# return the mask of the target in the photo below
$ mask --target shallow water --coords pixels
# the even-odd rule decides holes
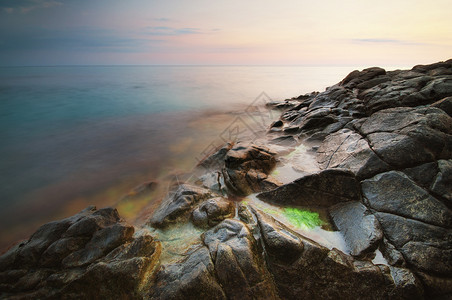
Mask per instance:
[[[293,148],[293,150],[286,154],[278,157],[279,161],[277,165],[273,171],[272,171],[271,175],[277,179],[281,182],[285,184],[289,183],[305,175],[313,173],[319,171],[320,169],[316,160],[315,155],[312,149],[312,145],[301,142],[300,144]]]
[[[267,203],[258,199],[255,194],[251,194],[243,200],[257,208],[270,215],[275,219],[281,222],[294,231],[312,240],[329,249],[335,248],[349,255],[350,251],[342,235],[339,231],[325,230],[331,227],[327,220],[326,213],[327,212],[317,211],[325,225],[312,228],[296,227],[283,215],[283,207],[278,206]],[[315,211],[311,209],[307,209],[313,212]]]

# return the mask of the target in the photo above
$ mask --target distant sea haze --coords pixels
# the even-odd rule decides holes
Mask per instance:
[[[195,165],[197,154],[205,148],[232,119],[228,112],[242,110],[263,92],[275,100],[285,99],[325,88],[338,82],[356,67],[222,66],[81,66],[77,67],[0,67],[0,249],[27,235],[46,221],[71,215],[90,203],[101,207],[114,204],[133,187],[144,181],[154,180],[169,172],[186,171]]]

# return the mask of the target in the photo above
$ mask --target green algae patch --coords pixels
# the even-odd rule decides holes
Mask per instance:
[[[298,228],[302,228],[311,229],[322,225],[323,223],[318,213],[305,210],[301,210],[296,208],[283,208],[283,214],[291,224]]]

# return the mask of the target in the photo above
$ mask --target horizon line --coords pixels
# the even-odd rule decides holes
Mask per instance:
[[[0,68],[10,68],[33,67],[366,67],[376,67],[380,65],[362,64],[56,64],[48,65],[42,64],[44,65],[0,65]],[[396,66],[406,68],[414,66],[411,64],[403,64]],[[394,64],[394,66],[388,65],[395,68]]]

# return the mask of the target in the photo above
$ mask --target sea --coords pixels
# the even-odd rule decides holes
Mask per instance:
[[[367,66],[316,67],[312,66],[56,66],[52,67],[0,67],[0,252],[16,242],[27,237],[43,223],[72,215],[89,205],[100,207],[115,206],[126,219],[131,220],[153,201],[159,200],[151,198],[123,206],[121,200],[135,187],[145,182],[164,183],[166,178],[190,171],[214,141],[253,103],[263,95],[265,101],[281,100],[316,91],[323,91],[327,87],[337,83],[354,69],[362,69]]]

